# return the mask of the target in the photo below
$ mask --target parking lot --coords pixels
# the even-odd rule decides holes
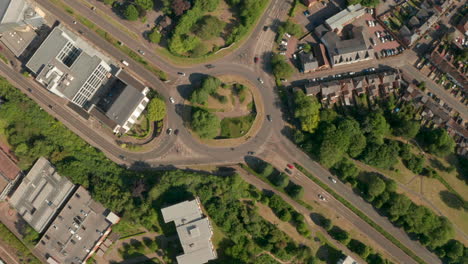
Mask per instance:
[[[378,58],[387,57],[391,54],[390,56],[396,55],[402,52],[399,43],[395,40],[394,36],[390,35],[377,21],[370,13],[366,13],[365,15],[358,19],[353,22],[353,25],[357,26],[361,26],[365,27],[368,32],[369,37],[372,44],[374,44],[374,49]],[[368,21],[372,21],[370,27]],[[388,50],[392,52],[384,52]]]

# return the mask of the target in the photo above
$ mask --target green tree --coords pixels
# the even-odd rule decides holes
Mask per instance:
[[[273,166],[271,164],[267,163],[265,163],[263,169],[262,168],[261,174],[263,177],[267,177],[271,175],[274,171],[275,170]]]
[[[138,10],[135,5],[131,4],[128,4],[125,8],[123,12],[124,16],[127,20],[134,21],[135,21],[139,18],[139,14]]]
[[[284,187],[288,186],[289,182],[289,178],[286,174],[282,173],[279,173],[271,177],[271,182],[276,186],[280,188],[284,188]]]
[[[274,54],[272,59],[271,61],[273,70],[273,74],[278,78],[282,78],[286,79],[290,77],[294,72],[294,70],[292,66],[287,62],[286,63],[286,58],[282,55],[278,54]]]
[[[162,35],[161,34],[155,27],[148,35],[148,40],[149,38],[150,42],[156,44],[160,42],[161,40]]]
[[[219,4],[220,0],[197,0],[197,4],[200,4],[201,8],[206,11],[211,12],[215,11],[217,7]]]
[[[288,33],[295,36],[296,37],[301,37],[303,33],[303,31],[300,25],[297,24],[290,20],[285,21],[280,27],[278,31],[280,35],[281,38],[284,33]]]
[[[350,241],[351,238],[349,233],[346,231],[337,226],[333,226],[331,230],[329,232],[330,236],[341,243],[346,246]]]
[[[217,18],[217,17],[209,15],[207,15],[203,17],[193,26],[192,31],[200,38],[204,40],[208,40],[219,36],[224,29],[226,25],[226,23]]]
[[[394,141],[390,141],[386,144],[378,145],[379,144],[372,143],[367,146],[365,150],[361,156],[362,161],[372,166],[380,168],[389,169],[398,162],[397,156],[398,158],[399,148],[398,144]]]
[[[219,118],[215,115],[205,110],[201,109],[197,109],[192,112],[191,128],[202,138],[213,138],[217,136],[219,132],[220,128],[220,122]]]
[[[148,117],[150,121],[159,121],[163,119],[166,115],[166,105],[164,101],[159,98],[153,98],[148,105]]]
[[[306,53],[310,53],[312,49],[312,47],[309,43],[305,43],[304,45],[303,43],[303,51]]]
[[[381,111],[375,111],[377,112],[372,112],[368,115],[366,117],[364,121],[363,128],[364,132],[368,133],[368,140],[369,140],[378,144],[383,144],[383,140],[384,136],[389,132],[390,127]]]
[[[287,191],[288,195],[292,197],[294,199],[302,199],[304,194],[304,190],[302,186],[292,183],[290,187],[288,187]]]
[[[402,120],[397,126],[393,128],[393,133],[397,136],[401,136],[407,138],[414,138],[418,133],[420,129],[420,124],[418,121],[410,120]]]
[[[379,176],[373,175],[373,177],[369,177],[368,183],[367,186],[367,200],[372,201],[378,196],[384,192],[386,188],[386,184],[385,183]]]
[[[320,114],[319,109],[320,111],[320,104],[315,97],[306,96],[301,90],[294,93],[294,103],[295,107],[294,111],[294,115],[300,122],[302,131],[313,133],[317,127],[319,122]]]
[[[408,159],[404,159],[403,162],[407,168],[416,174],[420,174],[423,172],[425,160],[424,157],[420,156],[417,156],[413,154],[410,154],[410,156]]]
[[[205,104],[208,99],[209,96],[212,95],[216,94],[217,90],[221,84],[221,82],[218,78],[211,76],[207,76],[202,82],[201,86],[193,91],[191,95],[190,96],[190,100],[192,103],[201,104]]]
[[[352,238],[348,245],[348,248],[352,251],[356,253],[364,259],[366,259],[371,252],[370,248],[366,245],[360,241]]]
[[[346,158],[343,158],[341,161],[334,165],[333,170],[336,175],[343,181],[352,181],[356,180],[356,179],[359,174],[359,170],[353,162]]]
[[[407,214],[411,204],[411,200],[407,197],[404,195],[396,193],[392,193],[389,202],[388,201],[389,206],[387,210],[387,212],[390,216],[390,220],[394,222],[395,221],[399,219],[399,217],[403,216]]]
[[[457,263],[458,260],[463,256],[464,252],[464,245],[460,242],[456,240],[452,239],[444,245],[444,249],[446,254],[446,257],[449,259],[450,263]]]
[[[445,129],[439,128],[424,131],[420,134],[420,138],[426,150],[429,152],[439,156],[446,156],[454,152],[455,144],[454,140],[450,136]]]
[[[139,6],[145,10],[149,10],[152,9],[154,4],[154,0],[135,0],[134,3]]]

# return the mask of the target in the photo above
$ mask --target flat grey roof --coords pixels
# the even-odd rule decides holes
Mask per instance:
[[[51,222],[56,213],[73,191],[74,187],[73,183],[66,178],[59,175],[49,161],[42,157],[37,161],[23,180],[10,199],[10,203],[26,221],[39,233],[43,232],[45,227]]]
[[[34,39],[37,35],[35,31],[30,27],[29,26],[23,30],[14,30],[7,32],[3,33],[3,34],[0,40],[6,47],[12,51],[15,56],[19,57]]]
[[[118,124],[122,126],[125,124],[135,110],[143,100],[146,96],[141,92],[132,86],[127,85],[117,98],[112,104],[108,111],[106,112],[106,116]]]
[[[56,90],[70,100],[71,100],[97,67],[101,64],[107,65],[107,58],[103,54],[96,50],[76,35],[64,27],[60,25],[54,28],[27,63],[26,67],[30,69],[34,74],[38,75],[38,80],[46,85],[57,81],[58,75],[53,73],[57,68],[65,76],[69,76],[68,83],[63,82],[58,85]],[[69,68],[60,61],[57,57],[62,50],[69,42],[75,47],[81,50],[81,51]]]
[[[176,228],[184,253],[185,254],[176,257],[179,264],[202,264],[217,258],[216,252],[213,247],[211,240],[213,234],[209,219],[203,216],[198,198],[191,201],[186,201],[161,209],[165,223],[173,221],[175,222]]]
[[[62,264],[83,263],[96,249],[96,245],[104,240],[110,230],[111,225],[115,223],[114,214],[92,199],[88,191],[80,186],[69,200],[42,237],[40,242],[36,246],[36,250],[46,259],[50,257],[57,262]]]

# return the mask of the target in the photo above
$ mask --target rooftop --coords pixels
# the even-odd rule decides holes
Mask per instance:
[[[0,3],[0,32],[2,33],[16,28],[21,26],[30,25],[36,28],[40,27],[44,23],[43,16],[44,16],[43,12],[33,5],[32,1],[22,0],[2,0]]]
[[[200,207],[200,203],[198,199],[183,202],[161,209],[165,223],[174,221],[181,244],[185,254],[176,257],[179,264],[202,264],[217,258],[216,251],[215,251],[211,242],[211,238],[213,234],[211,226],[208,218],[204,218]]]
[[[92,47],[84,40],[78,37],[73,33],[61,25],[55,27],[26,64],[27,68],[37,75],[36,79],[48,89],[59,96],[67,98],[82,107],[94,94],[106,80],[111,69],[108,58]]]
[[[97,249],[98,244],[102,242],[110,231],[111,225],[119,221],[118,217],[100,204],[94,201],[86,189],[79,187],[69,200],[42,237],[41,241],[36,245],[36,249],[46,259],[51,258],[57,262],[65,264],[82,263]]]
[[[3,33],[0,39],[5,46],[12,51],[15,56],[19,57],[34,39],[37,35],[35,31],[34,31],[32,27],[27,27],[22,30],[12,30],[8,32]]]
[[[74,186],[68,179],[59,175],[51,164],[45,158],[40,157],[23,180],[10,199],[10,203],[24,219],[27,222],[39,233],[43,232],[46,227],[66,200],[72,193]]]
[[[344,25],[348,24],[349,23],[353,20],[365,14],[365,9],[359,4],[356,5],[350,5],[345,9],[341,11],[333,16],[327,19],[326,19],[325,23],[329,26],[331,30],[336,30],[341,31]]]

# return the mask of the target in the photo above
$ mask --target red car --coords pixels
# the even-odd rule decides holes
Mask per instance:
[[[254,57],[254,61],[256,64],[259,60],[259,58],[258,57]]]
[[[290,164],[287,164],[287,167],[291,169],[294,169],[294,166]]]

